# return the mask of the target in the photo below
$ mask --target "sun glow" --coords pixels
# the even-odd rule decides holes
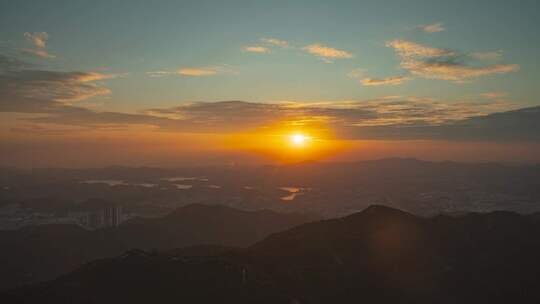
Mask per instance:
[[[300,125],[289,123],[276,123],[276,125],[253,132],[235,134],[225,138],[224,143],[226,148],[233,152],[247,152],[262,158],[283,163],[295,163],[303,161],[311,161],[331,158],[342,151],[346,145],[346,141],[340,141],[333,139],[331,130],[322,126],[312,126]]]
[[[289,140],[290,144],[296,147],[301,147],[306,145],[307,143],[311,138],[311,137],[301,133],[295,133],[290,135],[289,136]]]

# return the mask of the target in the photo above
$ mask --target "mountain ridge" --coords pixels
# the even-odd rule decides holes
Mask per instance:
[[[20,230],[0,232],[0,260],[11,262],[0,266],[0,289],[12,287],[22,284],[51,279],[74,269],[83,263],[96,259],[118,255],[125,251],[136,248],[146,250],[170,250],[183,247],[211,244],[232,247],[242,247],[247,246],[274,232],[313,220],[298,214],[288,214],[269,211],[244,211],[222,206],[197,204],[181,207],[171,214],[162,218],[140,219],[126,222],[115,228],[106,228],[90,231],[75,225],[56,224],[26,227]]]
[[[121,299],[141,304],[150,301],[194,301],[200,303],[211,303],[218,301],[229,303],[355,303],[362,301],[381,303],[537,303],[540,298],[540,282],[536,279],[540,268],[540,240],[536,237],[540,231],[540,221],[533,217],[507,212],[495,212],[457,217],[442,216],[423,218],[390,207],[372,206],[360,212],[346,217],[303,224],[270,236],[245,249],[231,250],[200,250],[175,253],[153,253],[137,252],[127,260],[121,257],[100,261],[51,282],[11,291],[5,294],[9,299],[26,303],[62,303],[62,297],[98,303],[112,303]]]

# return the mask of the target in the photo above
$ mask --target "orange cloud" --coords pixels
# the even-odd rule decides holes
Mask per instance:
[[[39,32],[33,33],[25,32],[24,35],[28,41],[29,40],[36,48],[45,48],[46,46],[46,42],[48,39],[48,33],[44,32]]]
[[[501,98],[506,96],[508,94],[505,92],[488,92],[480,94],[480,97],[488,99],[496,99]]]
[[[312,45],[305,46],[303,49],[309,53],[313,55],[318,56],[324,58],[339,59],[352,58],[353,56],[352,54],[346,51],[326,46],[319,44],[310,44]]]
[[[183,76],[197,77],[212,76],[217,74],[218,72],[216,69],[212,68],[179,68],[176,73]]]
[[[463,60],[468,58],[465,54],[446,49],[436,48],[423,45],[405,40],[394,40],[386,43],[387,46],[394,49],[401,60],[401,67],[409,71],[414,75],[429,79],[448,80],[458,82],[463,82],[471,79],[494,74],[503,74],[518,71],[520,66],[516,64],[502,64],[482,66],[472,65]],[[480,55],[475,56],[485,58],[494,55],[492,54],[487,55],[485,54]]]
[[[37,56],[41,58],[46,58],[51,59],[57,57],[44,50],[46,46],[49,35],[45,32],[39,32],[33,33],[25,32],[24,35],[26,39],[34,45],[35,49],[29,48],[24,48],[19,50],[19,51]]]
[[[258,53],[268,53],[270,50],[268,48],[260,46],[245,46],[247,47],[243,47],[243,51],[247,52]]]
[[[190,77],[202,77],[213,76],[219,74],[236,74],[236,72],[232,66],[224,64],[220,65],[205,67],[183,67],[176,70],[166,70],[150,71],[145,73],[150,77],[162,77],[166,76],[175,75]]]
[[[417,28],[427,33],[435,33],[445,31],[445,28],[442,23],[438,22],[440,23],[426,24],[417,26]]]
[[[483,76],[495,74],[503,74],[518,71],[521,67],[516,64],[503,64],[480,67],[475,67],[458,64],[452,64],[436,62],[410,61],[403,64],[402,66],[411,71],[415,75],[430,79],[450,80],[457,82],[462,82],[472,78],[477,78]]]
[[[434,57],[449,56],[457,54],[452,51],[444,49],[431,47],[405,40],[393,40],[386,43],[386,46],[391,47],[402,57],[418,56],[425,57]]]
[[[286,48],[290,45],[289,44],[287,41],[274,38],[262,38],[261,41],[265,43],[277,46],[284,48]]]
[[[360,81],[362,85],[367,86],[372,86],[393,85],[399,85],[410,79],[410,78],[403,76],[393,76],[395,77],[390,77],[381,79],[365,78]]]

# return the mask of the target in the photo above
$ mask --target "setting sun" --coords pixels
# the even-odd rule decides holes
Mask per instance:
[[[289,140],[292,145],[296,147],[300,147],[305,145],[305,144],[312,138],[308,136],[300,133],[294,133],[289,136]]]

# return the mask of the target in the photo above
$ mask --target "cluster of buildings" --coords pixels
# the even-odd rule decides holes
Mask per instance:
[[[54,212],[39,212],[20,207],[16,204],[0,208],[0,230],[10,230],[19,229],[26,226],[52,224],[75,224],[91,230],[112,227],[117,227],[129,217],[123,213],[123,209],[121,205],[112,205],[97,206],[89,210],[79,211],[74,211],[61,214]]]
[[[124,218],[122,211],[122,206],[116,205],[111,205],[89,212],[86,216],[85,222],[80,223],[84,226],[91,229],[95,229],[109,227],[117,227],[123,222]]]

